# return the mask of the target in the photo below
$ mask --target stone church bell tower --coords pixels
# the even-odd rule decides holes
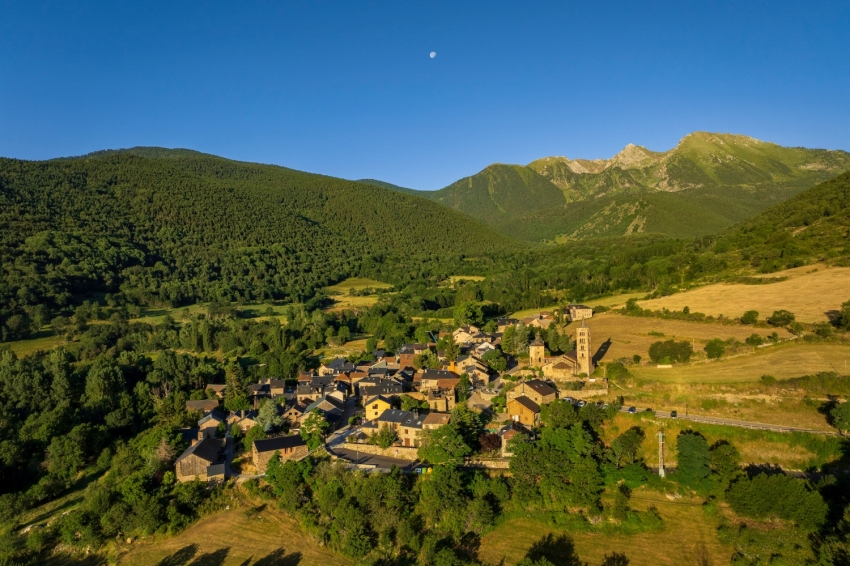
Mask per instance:
[[[576,355],[578,367],[577,368],[579,374],[583,373],[590,376],[594,370],[592,357],[591,338],[591,332],[584,319],[582,319],[581,323],[576,332]]]

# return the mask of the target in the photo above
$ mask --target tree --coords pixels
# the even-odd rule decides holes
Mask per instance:
[[[419,400],[414,398],[409,395],[401,395],[401,409],[404,411],[410,411],[423,409],[427,410],[429,407],[427,400]]]
[[[838,404],[830,410],[830,415],[832,418],[833,424],[842,434],[850,431],[850,401],[846,401],[846,402]]]
[[[248,452],[252,451],[253,445],[254,440],[257,440],[266,438],[266,434],[261,425],[255,425],[248,430],[242,440],[242,444],[245,451]]]
[[[706,439],[699,433],[688,431],[681,431],[677,438],[677,450],[678,454],[677,475],[679,480],[683,485],[697,489],[702,488],[702,482],[710,475],[710,451]]]
[[[578,414],[574,406],[570,402],[560,399],[544,405],[541,408],[541,420],[545,423],[547,427],[563,428],[571,426],[579,421]]]
[[[752,310],[748,310],[742,315],[740,320],[742,324],[751,325],[755,324],[758,320],[758,311]]]
[[[630,510],[629,504],[630,492],[629,488],[626,485],[622,484],[616,487],[614,495],[614,501],[612,507],[612,514],[614,518],[621,521],[626,519]]]
[[[787,310],[778,310],[773,312],[773,314],[766,321],[771,325],[777,327],[785,326],[789,325],[795,321],[795,315],[791,312]]]
[[[371,354],[373,352],[377,349],[378,342],[378,338],[374,336],[370,336],[367,340],[366,345],[366,351]]]
[[[226,372],[226,387],[224,393],[224,407],[231,412],[246,410],[250,408],[246,390],[243,383],[243,377],[244,373],[241,367],[238,363],[232,363],[228,365]]]
[[[503,333],[501,349],[507,353],[514,353],[513,347],[516,333],[516,329],[514,325],[509,325]]]
[[[672,339],[669,340],[656,342],[651,345],[649,349],[649,355],[653,362],[660,363],[688,362],[693,352],[692,346],[690,341],[681,341],[677,342]]]
[[[460,403],[464,403],[469,397],[469,391],[471,387],[471,382],[468,373],[463,373],[460,377],[457,385],[456,386],[457,401]]]
[[[483,321],[483,313],[482,308],[477,302],[466,302],[454,308],[453,314],[455,323],[460,326],[472,325],[480,325]]]
[[[458,465],[462,463],[464,458],[472,452],[471,448],[465,443],[464,439],[457,426],[452,422],[435,429],[422,431],[421,438],[422,440],[417,454],[421,460],[436,464],[443,464]]]
[[[719,476],[721,480],[726,486],[737,476],[742,473],[740,466],[741,460],[741,456],[735,446],[725,441],[718,441],[710,447],[710,465],[712,470]]]
[[[466,403],[458,403],[451,413],[451,422],[461,434],[466,444],[474,449],[477,445],[477,440],[483,431],[483,426],[479,414],[468,407]]]
[[[306,443],[310,451],[314,450],[322,444],[329,428],[329,424],[324,417],[318,410],[313,410],[302,423],[301,430],[301,437]]]
[[[495,452],[501,449],[501,439],[498,434],[492,433],[485,433],[480,435],[478,440],[481,452]]]
[[[396,430],[385,423],[379,430],[370,437],[369,443],[377,445],[382,449],[386,450],[398,440],[398,436]]]
[[[633,427],[614,439],[611,445],[611,452],[612,458],[617,467],[621,467],[621,463],[634,463],[639,453],[645,434],[639,427]]]
[[[841,309],[836,319],[836,323],[838,327],[844,330],[850,330],[850,300],[849,300],[841,304]]]
[[[747,344],[753,347],[757,347],[761,345],[764,341],[762,337],[756,333],[751,334],[745,341]]]
[[[706,345],[704,349],[708,358],[710,359],[714,359],[722,357],[725,352],[726,344],[722,339],[716,338],[709,341]]]
[[[255,418],[257,425],[261,426],[266,433],[269,433],[280,427],[284,424],[284,420],[279,411],[280,407],[274,400],[266,399],[261,403],[256,419]]]
[[[445,358],[449,361],[456,361],[460,353],[460,346],[458,345],[450,338],[446,344],[444,352]]]

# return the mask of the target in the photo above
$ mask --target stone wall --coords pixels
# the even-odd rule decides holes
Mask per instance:
[[[418,449],[413,447],[393,446],[385,450],[376,445],[353,443],[340,444],[338,448],[344,448],[348,450],[358,450],[362,453],[402,459],[412,461],[417,460],[418,454]]]

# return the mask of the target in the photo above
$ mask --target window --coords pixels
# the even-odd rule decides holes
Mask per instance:
[[[372,408],[376,410],[378,409],[378,404],[373,404]]]

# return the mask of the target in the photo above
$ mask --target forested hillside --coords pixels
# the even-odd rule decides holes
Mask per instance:
[[[185,150],[142,149],[104,152],[83,157],[39,162],[0,159],[0,303],[2,320],[39,304],[50,309],[65,307],[76,294],[95,292],[122,293],[128,301],[144,304],[176,304],[213,300],[226,301],[275,299],[304,300],[329,283],[354,274],[376,275],[389,282],[405,282],[436,270],[455,270],[461,258],[514,248],[513,242],[460,214],[425,200],[369,185],[272,166],[236,162]]]
[[[684,137],[675,148],[666,152],[654,152],[631,144],[610,160],[571,160],[564,157],[550,157],[535,161],[526,166],[496,164],[438,191],[417,193],[459,210],[492,226],[503,233],[531,241],[561,241],[652,232],[682,238],[698,237],[717,233],[797,194],[801,191],[850,169],[850,156],[847,152],[784,147],[743,136],[697,132]]]

